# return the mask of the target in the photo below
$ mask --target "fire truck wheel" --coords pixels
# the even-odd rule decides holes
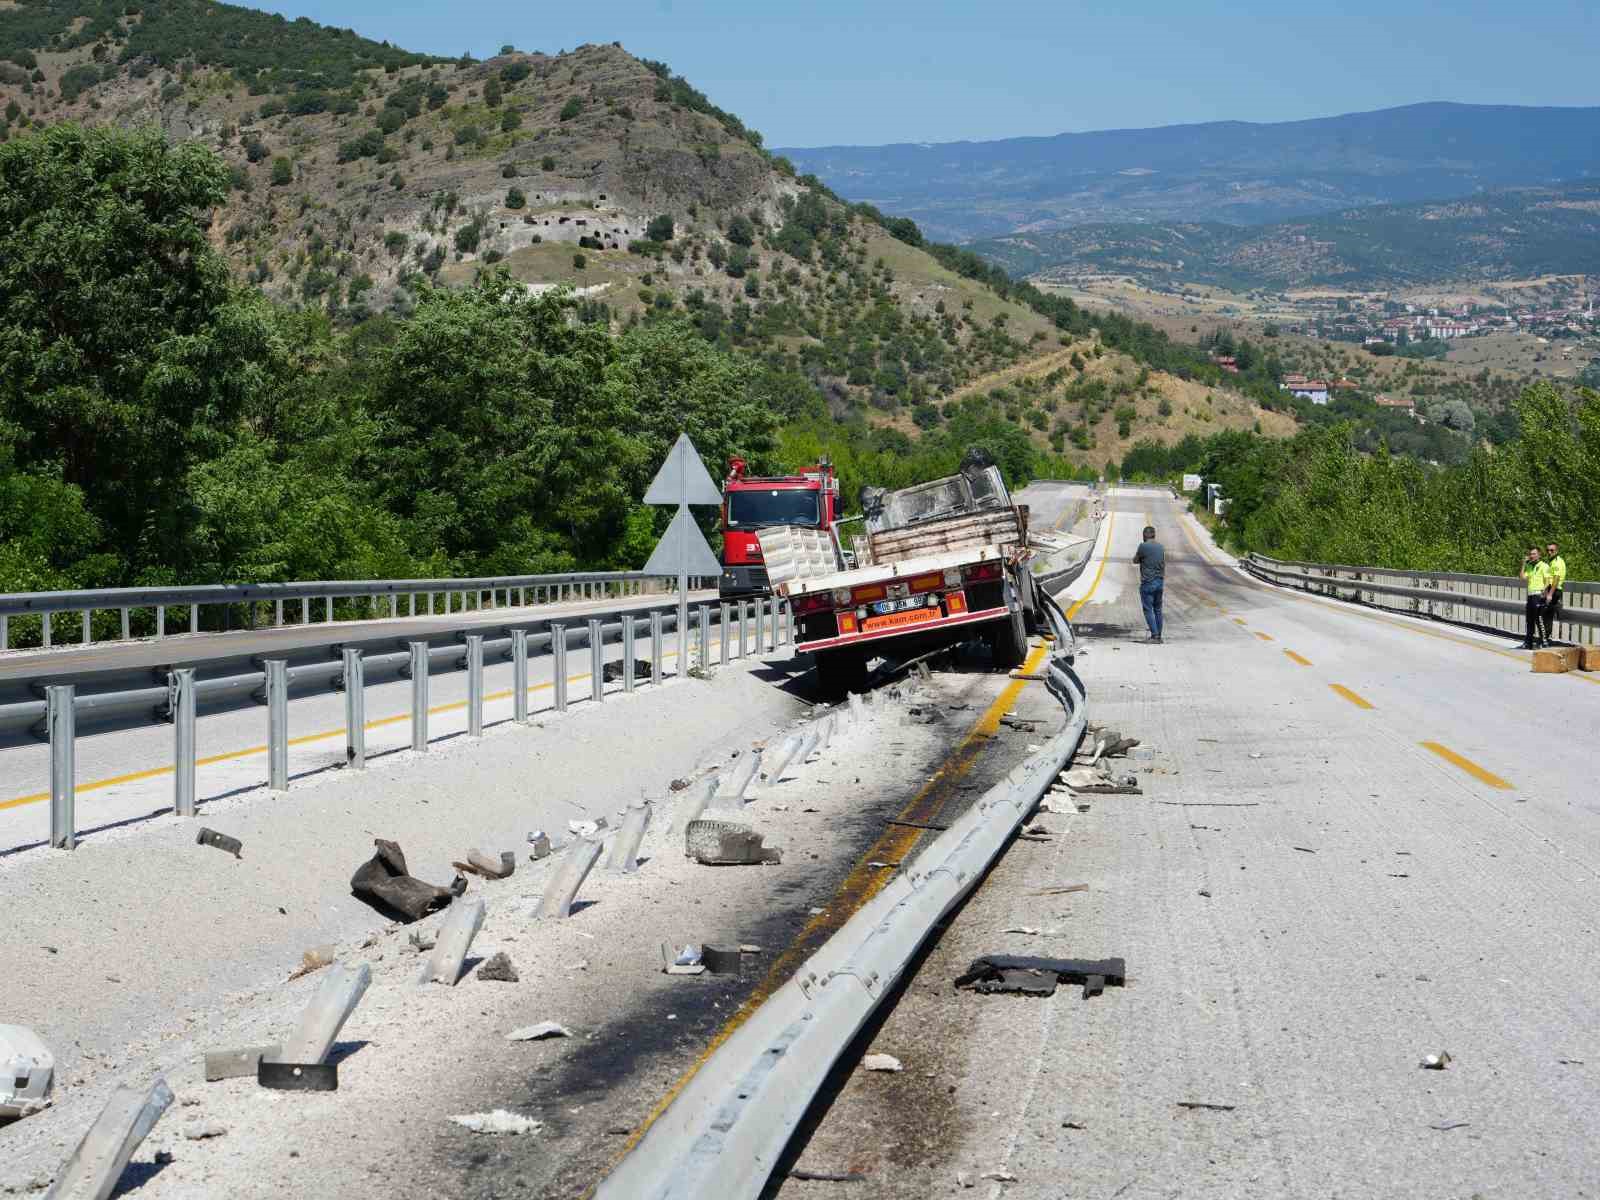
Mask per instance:
[[[815,665],[821,698],[830,701],[840,700],[849,692],[866,692],[867,660],[865,654],[859,650],[843,649],[815,654]]]

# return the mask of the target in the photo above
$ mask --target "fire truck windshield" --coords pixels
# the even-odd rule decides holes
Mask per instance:
[[[819,492],[815,490],[789,489],[741,489],[727,492],[727,527],[745,529],[789,525],[816,527],[819,523]]]

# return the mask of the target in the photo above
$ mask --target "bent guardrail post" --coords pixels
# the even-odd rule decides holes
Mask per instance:
[[[653,813],[652,805],[646,802],[629,807],[619,830],[613,841],[607,864],[607,870],[620,873],[631,873],[637,870],[637,853]]]
[[[352,968],[344,964],[335,964],[324,973],[320,987],[307,1008],[295,1033],[283,1046],[275,1061],[299,1065],[319,1064],[323,1062],[342,1028],[370,984],[371,972],[367,963]]]
[[[483,731],[483,705],[484,695],[483,672],[483,634],[468,634],[465,640],[468,677],[468,690],[467,709],[469,738],[481,738]]]
[[[116,1088],[97,1119],[85,1134],[46,1195],[45,1200],[104,1200],[111,1195],[137,1147],[173,1101],[174,1094],[163,1078],[157,1078],[147,1089],[124,1084]]]
[[[529,720],[527,630],[514,628],[511,632],[513,676],[513,720],[519,724],[527,724]]]
[[[268,748],[269,772],[268,789],[275,791],[288,790],[288,677],[286,660],[273,659],[264,661],[268,714]]]
[[[469,898],[461,895],[452,902],[436,939],[435,946],[426,964],[419,983],[435,982],[454,987],[460,978],[461,968],[475,936],[482,926],[486,909],[485,901],[481,896]]]
[[[362,653],[359,649],[346,649],[342,651],[343,671],[342,679],[345,693],[346,743],[347,766],[354,769],[365,769],[365,732],[364,669]]]
[[[51,825],[50,845],[56,848],[71,850],[76,846],[75,823],[75,684],[47,686],[47,727],[50,751],[50,803]]]
[[[656,685],[661,684],[663,675],[662,660],[664,648],[664,625],[663,614],[658,610],[651,613],[650,619],[651,627],[651,684]]]
[[[557,712],[566,712],[568,705],[567,690],[567,651],[566,624],[557,622],[550,625],[552,654],[553,658],[553,706]]]
[[[621,619],[623,646],[623,692],[631,694],[635,689],[634,675],[636,656],[634,617],[630,614],[624,614]]]
[[[429,643],[424,640],[415,640],[408,643],[410,657],[409,666],[411,681],[411,749],[417,752],[427,751],[429,718]]]
[[[581,886],[600,855],[602,844],[599,840],[579,837],[565,849],[561,866],[553,876],[542,897],[536,916],[542,919],[563,919],[570,916],[572,905]]]
[[[604,662],[602,624],[599,619],[589,619],[587,623],[589,650],[590,650],[591,698],[598,703],[604,700]]]
[[[170,704],[174,725],[174,808],[178,816],[196,816],[196,754],[195,731],[196,711],[195,668],[177,668],[169,674]]]

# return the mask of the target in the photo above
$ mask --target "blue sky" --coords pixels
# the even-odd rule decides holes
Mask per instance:
[[[1288,120],[1433,100],[1514,104],[1589,105],[1599,104],[1600,4],[1560,0],[1435,3],[1431,0],[1351,0],[1340,5],[1236,0],[1226,5],[1160,0],[952,3],[935,0],[820,0],[774,4],[767,0],[623,0],[525,4],[479,1],[296,0],[262,7],[335,25],[419,51],[487,56],[503,45],[552,52],[590,42],[619,41],[634,54],[664,60],[717,103],[763,132],[770,147],[977,139],[1225,119]]]

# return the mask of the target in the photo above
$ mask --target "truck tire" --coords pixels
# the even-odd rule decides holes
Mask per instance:
[[[820,697],[831,702],[841,700],[850,692],[862,693],[866,691],[867,661],[865,653],[861,649],[847,648],[838,650],[818,652],[813,655]]]
[[[996,667],[1011,669],[1021,665],[1025,661],[1027,653],[1027,633],[1022,611],[1014,610],[1007,619],[996,622],[990,631],[989,640],[993,663]]]

